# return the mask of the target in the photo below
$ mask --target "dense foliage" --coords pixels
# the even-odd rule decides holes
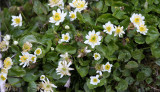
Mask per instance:
[[[52,12],[53,10],[57,11],[60,7],[51,7],[48,5],[49,1],[47,0],[15,0],[3,1],[1,0],[2,4],[1,6],[2,12],[0,12],[0,18],[2,37],[8,34],[11,36],[11,40],[9,42],[9,46],[8,50],[2,53],[2,60],[8,57],[12,57],[13,65],[8,71],[6,85],[10,91],[19,90],[23,90],[23,92],[35,92],[38,90],[40,82],[40,76],[44,75],[48,78],[50,82],[57,86],[57,88],[53,88],[55,92],[99,92],[115,92],[113,91],[122,92],[129,92],[160,91],[160,36],[160,16],[160,0],[85,0],[88,4],[86,9],[76,13],[76,19],[72,21],[70,19],[69,12],[74,10],[76,8],[71,7],[69,3],[72,3],[72,0],[63,0],[64,4],[64,9],[60,9],[67,13],[65,20],[57,24],[49,22],[53,16]],[[26,42],[32,43],[32,48],[27,49],[28,53],[33,54],[37,48],[41,48],[42,52],[37,58],[36,62],[30,62],[28,66],[23,66],[19,64],[21,63],[20,59],[24,50]],[[139,14],[145,17],[144,21],[148,31],[145,35],[137,32],[138,29],[131,23],[130,18],[134,13]],[[69,65],[70,67],[70,74],[62,76],[57,74],[57,68],[59,67],[59,63],[66,52],[69,54],[67,60],[73,63]],[[124,34],[119,37],[118,35],[115,37],[113,33],[110,35],[103,31],[104,30],[103,25],[109,21],[116,26],[123,26]],[[103,71],[101,76],[99,76],[100,82],[96,85],[91,84],[91,76],[97,76],[96,70],[100,70],[101,66],[105,65],[108,61],[112,66],[111,71]],[[95,30],[101,39],[99,44],[92,46],[87,42],[84,42],[87,40],[86,35],[89,35],[89,31],[92,31]],[[19,16],[20,13],[22,17],[22,26],[17,26],[15,28],[12,24],[12,16]],[[63,41],[62,35],[67,34],[65,33],[69,33],[69,41]],[[101,57],[97,60],[93,57],[94,53],[99,53]],[[14,44],[13,45],[14,41],[18,41],[18,45]],[[86,53],[86,47],[88,47],[87,50],[92,50]],[[70,86],[68,85],[64,87],[67,81]],[[55,20],[59,20],[58,18]]]

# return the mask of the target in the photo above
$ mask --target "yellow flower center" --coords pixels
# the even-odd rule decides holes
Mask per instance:
[[[6,61],[4,64],[4,67],[9,68],[7,67],[11,66],[11,62],[10,61]]]
[[[89,42],[96,43],[98,38],[98,37],[95,33],[94,36],[93,34],[89,40]]]
[[[85,2],[84,1],[80,1],[77,5],[76,9],[77,8],[83,8],[85,6]]]
[[[25,55],[20,58],[21,62],[26,62],[26,61],[29,57]]]
[[[64,67],[61,69],[64,71],[68,70]]]
[[[15,18],[14,20],[16,24],[19,24],[20,22],[20,18]]]
[[[49,84],[45,87],[47,88],[50,88],[51,86]]]
[[[69,38],[66,34],[64,37],[64,40],[68,40]]]
[[[97,58],[100,56],[97,54],[95,54],[94,57]]]
[[[23,46],[23,50],[26,52],[30,50],[31,48],[32,47],[28,44],[26,42]]]
[[[1,80],[5,81],[6,79],[2,74],[1,76]]]
[[[71,14],[71,18],[75,18],[75,14]]]
[[[98,80],[99,79],[95,78],[94,77],[93,82],[98,82]]]
[[[33,62],[35,59],[34,55],[31,59]]]
[[[41,52],[41,50],[39,48],[37,51],[36,49],[36,54],[40,54]]]
[[[140,33],[141,32],[147,31],[146,30],[145,26],[140,26],[139,31],[140,29]]]
[[[109,70],[110,69],[110,65],[108,64],[106,65],[105,66],[105,70]]]
[[[53,15],[53,19],[56,21],[59,21],[61,18],[60,13],[55,13],[55,15]]]
[[[135,21],[137,23],[141,22],[140,21],[140,18],[135,18],[134,22]]]
[[[59,2],[59,0],[51,0],[50,3],[54,4],[58,4]]]
[[[109,26],[105,28],[107,29],[106,30],[109,32],[111,31],[111,27]]]
[[[117,35],[118,34],[121,32],[120,28],[117,28],[116,31]]]

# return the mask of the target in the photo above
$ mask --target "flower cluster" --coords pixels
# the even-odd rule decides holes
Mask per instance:
[[[56,70],[58,75],[62,75],[59,77],[61,78],[65,75],[71,76],[70,72],[68,71],[73,70],[75,69],[71,68],[70,67],[71,63],[72,64],[71,58],[70,60],[69,56],[67,52],[64,54],[62,54],[60,55],[61,59],[58,64],[58,66]]]
[[[34,52],[34,54],[29,54],[28,51],[30,51],[32,47],[32,44],[29,42],[25,42],[27,43],[24,43],[23,47],[22,56],[19,56],[20,60],[18,61],[22,62],[19,64],[24,66],[22,67],[29,66],[30,62],[32,63],[36,63],[37,57],[38,55],[42,54],[42,52],[41,48],[37,48]]]
[[[145,24],[145,20],[144,22],[145,17],[140,14],[135,14],[135,13],[131,16],[130,20],[134,25],[137,29],[137,32],[139,32],[144,35],[146,35],[146,34],[148,30]]]
[[[8,58],[5,58],[4,62],[3,67],[1,70],[0,77],[0,85],[4,84],[7,78],[8,72],[8,70],[12,67],[13,63],[11,58],[10,57],[6,57]]]
[[[99,73],[95,76],[91,76],[90,79],[90,84],[94,85],[98,85],[96,84],[100,83],[100,79],[98,79],[102,77],[102,72],[105,72],[106,71],[110,73],[111,71],[111,69],[113,65],[108,62],[105,64],[96,66],[97,72],[95,73]]]
[[[123,30],[123,25],[122,27],[118,26],[114,26],[109,20],[109,22],[104,25],[103,24],[104,32],[105,32],[110,35],[112,35],[113,31],[114,32],[114,36],[117,36],[118,34],[119,38],[122,34],[126,34],[125,33]]]
[[[57,86],[55,86],[55,85],[51,83],[47,77],[44,76],[46,75],[41,75],[40,77],[41,83],[39,85],[40,91],[43,92],[54,92],[53,89],[53,88],[57,88]]]

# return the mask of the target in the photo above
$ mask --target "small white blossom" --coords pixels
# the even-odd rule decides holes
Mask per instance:
[[[11,40],[10,39],[10,35],[6,34],[8,35],[4,36],[4,40],[7,41]]]
[[[141,24],[141,23],[144,24],[144,21],[145,17],[140,14],[135,14],[135,13],[131,16],[130,21],[135,25],[133,26],[137,26]]]
[[[109,34],[110,35],[112,35],[112,32],[115,31],[113,23],[112,25],[110,21],[109,22],[104,25],[103,24],[104,32],[105,32]]]
[[[59,9],[56,10],[58,11],[53,10],[52,12],[53,16],[49,18],[49,22],[54,23],[56,24],[54,25],[58,25],[62,22],[63,22],[67,14],[68,13],[64,13],[64,11],[62,11]]]
[[[69,12],[70,20],[72,21],[76,19],[77,18],[77,14],[76,16],[77,11],[76,10],[74,11]]]
[[[65,27],[66,30],[70,29],[70,28],[67,24]]]
[[[119,37],[124,34],[126,33],[123,31],[123,25],[122,27],[118,26],[119,27],[115,27],[115,32],[114,36],[117,36],[118,34]]]
[[[103,71],[106,71],[111,72],[112,64],[111,65],[108,61],[104,66],[103,64]]]
[[[42,52],[41,48],[37,48],[34,53],[36,55],[41,55],[42,53]]]
[[[14,23],[10,24],[14,26],[14,27],[18,26],[22,26],[22,17],[20,13],[19,16],[12,16],[12,22]]]
[[[95,85],[97,85],[99,82],[100,84],[99,75],[95,75],[97,76],[91,76],[90,79],[90,84]]]
[[[13,44],[16,45],[18,44],[18,41],[14,41]]]
[[[69,42],[70,38],[69,33],[65,33],[67,34],[62,34],[62,37],[61,42]]]
[[[95,60],[99,60],[101,57],[102,56],[98,53],[94,53],[93,57],[94,57]]]
[[[137,32],[139,32],[144,35],[147,35],[145,34],[149,31],[148,30],[146,26],[147,25],[141,24],[138,26],[137,27]]]
[[[69,65],[73,64],[71,62],[63,61],[59,61],[58,68],[56,70],[58,75],[62,75],[59,77],[61,78],[65,75],[71,76],[70,72],[68,71],[73,70],[75,69],[69,67],[71,66]]]
[[[20,57],[20,60],[18,61],[22,62],[19,64],[24,66],[23,67],[30,65],[29,64],[30,58],[30,54],[27,52],[22,52],[22,56],[18,56]]]
[[[97,45],[100,45],[101,42],[100,42],[102,38],[100,35],[99,37],[100,33],[101,32],[96,32],[96,34],[94,29],[93,31],[89,31],[88,35],[86,35],[86,39],[88,39],[83,43],[88,44],[93,48]]]

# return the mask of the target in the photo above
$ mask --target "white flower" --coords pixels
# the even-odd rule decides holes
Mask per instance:
[[[84,47],[86,48],[80,50],[80,52],[77,57],[79,58],[82,57],[91,52],[91,50],[88,50],[88,46]]]
[[[45,81],[42,81],[42,88],[44,92],[53,92],[53,87],[56,88],[58,87],[53,84],[49,82],[51,81],[47,80],[49,79],[47,78],[46,77],[47,81],[43,80]],[[41,89],[41,91],[42,91],[42,90]]]
[[[103,64],[103,71],[106,71],[111,72],[112,63],[111,65],[108,61],[104,66]]]
[[[36,55],[30,54],[30,61],[33,63],[35,63],[37,59]]]
[[[99,60],[101,57],[102,56],[98,53],[94,53],[93,57],[94,57],[95,60]]]
[[[58,6],[63,3],[63,0],[49,0],[49,4],[47,4],[51,7]]]
[[[87,4],[85,0],[73,0],[72,3],[69,3],[70,6],[76,8],[76,10],[80,12],[85,9],[87,8],[87,6],[88,2]]]
[[[54,47],[51,47],[52,52],[54,49]]]
[[[23,48],[23,52],[25,52],[30,51],[32,47],[32,43],[28,42],[25,42],[23,45],[22,50]]]
[[[95,85],[97,85],[99,82],[100,84],[99,75],[95,75],[97,76],[91,76],[90,79],[90,84]]]
[[[9,47],[9,41],[4,41],[0,42],[0,49],[3,53],[3,51],[7,51]]]
[[[57,74],[62,76],[59,77],[61,78],[65,75],[71,76],[70,72],[68,71],[73,70],[75,69],[68,67],[73,63],[65,61],[60,61],[58,65],[58,68],[56,70]]]
[[[109,22],[104,25],[103,24],[104,32],[105,32],[111,35],[113,31],[115,31],[113,23],[112,25],[110,21]]]
[[[5,82],[7,78],[7,74],[5,73],[0,73],[0,84],[1,86],[4,82],[5,84]]]
[[[9,69],[10,69],[13,64],[12,59],[10,57],[6,57],[8,58],[5,58],[4,63],[4,68]]]
[[[22,52],[22,56],[18,56],[20,57],[20,60],[18,61],[22,62],[19,64],[24,66],[23,67],[30,65],[29,64],[30,58],[30,54],[27,52]]]
[[[78,17],[76,15],[77,11],[76,10],[74,11],[69,12],[70,20],[72,21],[76,19]]]
[[[139,32],[144,35],[147,35],[145,34],[149,31],[148,30],[146,26],[147,25],[141,24],[138,26],[137,27],[137,32]]]
[[[65,29],[69,30],[67,29],[69,29],[71,28],[67,25],[66,24]]]
[[[117,36],[118,34],[119,38],[122,34],[126,34],[125,33],[123,30],[123,25],[122,27],[118,26],[119,27],[115,27],[115,32],[114,36]]]
[[[41,81],[45,81],[45,75],[41,75],[40,78]]]
[[[69,55],[67,51],[65,54],[61,54],[60,56],[63,60],[68,61],[69,61]]]
[[[14,23],[10,24],[14,26],[14,27],[18,26],[22,26],[22,17],[20,13],[19,16],[12,16],[12,22]]]
[[[52,11],[53,15],[54,16],[50,17],[49,22],[54,23],[56,24],[54,25],[59,25],[60,22],[63,22],[67,14],[66,12],[65,14],[63,10],[62,12],[59,8],[56,12],[55,10]]]
[[[35,55],[39,55],[43,53],[42,52],[41,48],[37,48],[34,53]]]
[[[99,37],[100,33],[101,32],[96,32],[96,34],[94,29],[93,31],[89,31],[88,35],[86,35],[86,39],[88,39],[83,43],[88,44],[93,48],[97,45],[100,45],[101,42],[100,42],[102,38],[100,35]]]
[[[62,34],[62,37],[61,42],[69,42],[70,38],[69,33],[65,33],[67,34]]]
[[[4,36],[4,41],[9,41],[10,39],[10,35],[6,34],[8,35]]]
[[[135,13],[131,16],[130,21],[135,25],[133,26],[137,26],[141,24],[140,23],[144,24],[144,21],[142,21],[146,18],[140,14],[135,14]]]
[[[18,41],[14,41],[13,44],[16,45],[18,44]]]
[[[102,76],[102,71],[98,70],[95,72],[99,74],[99,76]]]

